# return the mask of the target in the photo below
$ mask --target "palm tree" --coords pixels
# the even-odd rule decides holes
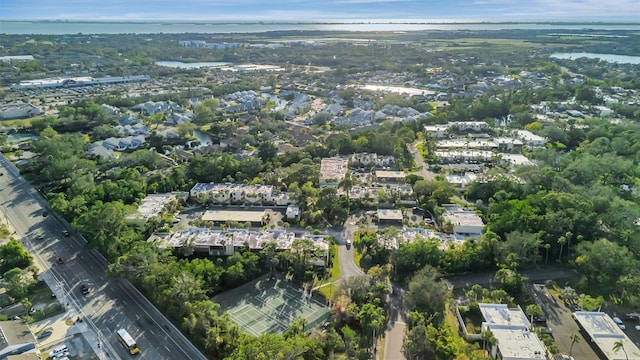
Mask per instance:
[[[624,352],[626,360],[629,360],[628,355],[626,352],[625,348],[624,350],[624,345],[622,340],[619,340],[615,342],[612,349],[613,349],[613,351],[617,353],[621,348],[623,352]]]
[[[572,354],[573,345],[579,342],[581,338],[580,337],[577,333],[572,333],[571,335],[570,333],[570,338],[571,344],[569,354],[570,357]]]
[[[544,314],[541,308],[536,304],[529,304],[525,309],[525,313],[529,315],[530,317],[530,321],[531,325],[533,325],[534,319],[535,316],[539,316]]]
[[[551,248],[551,245],[547,243],[545,245],[544,243],[544,248],[546,249],[545,264],[549,263],[548,262],[549,249]]]
[[[354,177],[350,171],[347,171],[344,178],[339,182],[338,186],[344,190],[346,194],[347,202],[347,204],[350,208],[350,197],[349,193],[350,191],[353,187],[355,183],[356,178]]]
[[[567,241],[565,237],[564,236],[560,236],[557,241],[560,246],[559,259],[557,260],[560,260],[562,256],[563,248]]]

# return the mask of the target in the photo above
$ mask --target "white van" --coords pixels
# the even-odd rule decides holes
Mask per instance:
[[[62,345],[55,348],[49,353],[49,357],[54,358],[61,357],[59,356],[64,356],[68,355],[68,348],[66,345]]]

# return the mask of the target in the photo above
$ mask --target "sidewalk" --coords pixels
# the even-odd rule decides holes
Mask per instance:
[[[56,295],[57,299],[66,310],[64,314],[44,320],[38,323],[46,322],[50,322],[51,326],[58,323],[54,319],[64,319],[63,323],[68,329],[64,332],[68,334],[62,337],[58,335],[58,339],[63,338],[67,339],[72,338],[71,340],[82,354],[89,354],[93,353],[98,354],[98,358],[102,358],[103,349],[97,345],[101,343],[97,333],[100,331],[90,324],[90,320],[78,310],[80,308],[73,298],[65,290],[66,285],[55,277],[50,271],[40,273],[39,278],[47,283],[52,292]],[[54,338],[57,330],[65,330],[58,324],[54,330],[54,332],[50,338]],[[35,334],[45,328],[33,328],[34,335]],[[47,346],[49,339],[43,339],[42,345]],[[83,322],[76,322],[77,318],[82,318]]]

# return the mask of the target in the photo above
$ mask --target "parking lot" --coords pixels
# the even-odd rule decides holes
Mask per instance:
[[[548,327],[552,329],[554,339],[557,346],[562,354],[569,354],[570,349],[573,357],[580,360],[599,360],[599,358],[590,345],[590,341],[584,338],[580,331],[578,326],[572,316],[572,311],[562,303],[549,294],[546,288],[543,284],[533,284],[532,293],[537,303],[545,313]],[[570,336],[573,332],[580,335],[580,341],[574,344],[572,350]]]

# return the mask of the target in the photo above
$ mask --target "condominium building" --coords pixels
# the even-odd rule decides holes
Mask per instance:
[[[249,185],[226,183],[219,184],[213,183],[198,183],[190,190],[190,198],[196,201],[214,204],[262,205],[269,205],[286,206],[294,203],[289,197],[288,192],[277,191],[272,185]]]

